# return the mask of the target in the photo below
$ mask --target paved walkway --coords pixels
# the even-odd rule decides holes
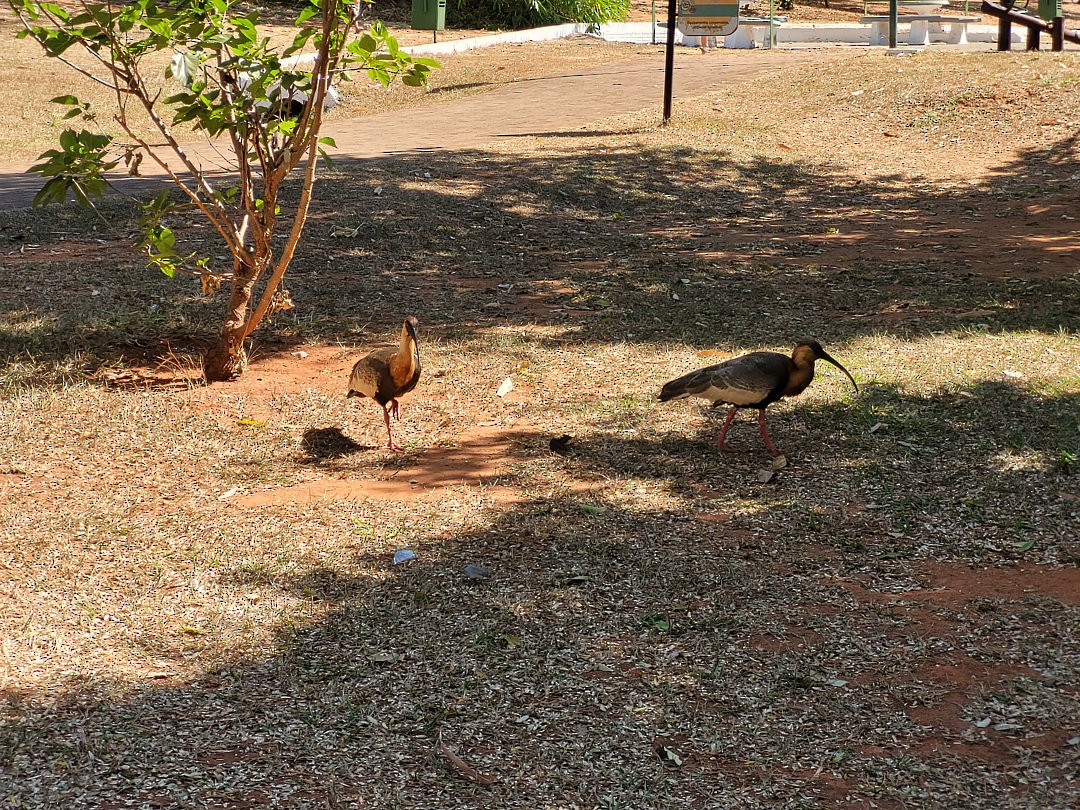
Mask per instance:
[[[368,159],[424,150],[453,150],[479,146],[499,138],[572,132],[603,118],[649,109],[662,111],[664,68],[662,48],[656,54],[594,67],[580,73],[525,80],[459,100],[336,122],[325,126],[323,133],[334,138],[338,148],[331,153],[338,159]],[[763,76],[785,64],[850,56],[854,48],[824,45],[819,47],[744,51],[719,50],[703,56],[697,50],[679,49],[675,56],[674,93],[675,101],[707,93],[710,89]],[[26,165],[0,166],[0,210],[28,207],[42,181],[39,175],[25,175]],[[162,182],[143,161],[143,179],[124,179],[128,187]]]

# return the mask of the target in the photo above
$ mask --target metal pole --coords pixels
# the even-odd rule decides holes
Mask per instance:
[[[656,45],[656,2],[653,0],[651,7],[651,44]]]
[[[889,9],[889,48],[895,50],[897,47],[898,9],[898,4],[897,0],[890,0]]]
[[[774,24],[774,0],[770,0],[769,7],[769,45],[770,49],[774,47],[776,43],[775,41]]]
[[[674,49],[676,25],[676,0],[668,0],[668,17],[667,40],[665,67],[663,122],[667,123],[671,117],[673,78]]]

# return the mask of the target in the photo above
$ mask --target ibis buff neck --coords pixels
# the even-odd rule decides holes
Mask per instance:
[[[406,377],[411,377],[419,365],[419,356],[418,345],[415,339],[414,331],[410,328],[411,324],[406,321],[403,325],[400,340],[398,354],[399,361],[406,364],[406,373],[402,375]]]
[[[783,395],[787,397],[798,395],[808,387],[814,378],[815,368],[814,364],[816,358],[814,353],[809,347],[799,346],[794,350],[791,360],[792,368]]]

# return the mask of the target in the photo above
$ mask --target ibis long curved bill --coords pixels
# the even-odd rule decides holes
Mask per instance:
[[[846,368],[838,361],[822,349],[820,351],[819,358],[828,362],[841,370],[848,378],[851,382],[857,395],[859,392],[858,386],[854,378]]]

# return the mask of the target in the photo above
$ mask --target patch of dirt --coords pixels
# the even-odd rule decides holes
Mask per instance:
[[[1080,568],[1073,567],[1057,568],[1021,562],[1009,567],[993,567],[974,569],[967,566],[928,561],[917,564],[916,569],[930,581],[931,589],[908,592],[903,597],[932,602],[936,604],[964,607],[973,600],[982,599],[1020,600],[1036,596],[1047,596],[1069,605],[1080,605]]]

